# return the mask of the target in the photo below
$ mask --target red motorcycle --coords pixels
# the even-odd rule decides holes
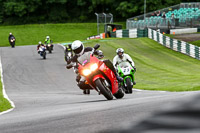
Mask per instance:
[[[104,62],[105,61],[100,61],[98,58],[93,55],[93,52],[87,52],[77,59],[78,61],[78,70],[81,76],[84,76],[86,80],[86,84],[88,84],[94,89],[101,94],[103,94],[107,100],[111,100],[113,99],[113,95],[118,99],[123,97],[124,95],[124,91],[123,93],[122,89],[119,89],[119,84],[113,71],[106,66]]]

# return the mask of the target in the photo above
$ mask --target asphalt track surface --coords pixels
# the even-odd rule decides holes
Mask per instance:
[[[103,132],[112,129],[120,129],[132,123],[136,123],[140,120],[148,116],[156,110],[162,109],[170,104],[193,96],[196,92],[173,92],[151,91],[142,91],[134,90],[133,94],[125,95],[123,99],[107,101],[103,96],[94,91],[92,91],[90,95],[83,95],[81,90],[76,85],[74,72],[65,68],[64,54],[63,49],[61,46],[56,45],[52,54],[47,54],[47,60],[42,60],[36,51],[36,46],[19,46],[15,48],[5,47],[0,48],[0,53],[2,61],[5,89],[9,97],[15,104],[16,108],[12,111],[6,114],[0,115],[0,133],[79,133],[88,133]]]

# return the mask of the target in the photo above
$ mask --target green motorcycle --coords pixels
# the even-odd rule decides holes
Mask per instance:
[[[125,80],[120,84],[122,85],[125,92],[126,93],[132,93],[132,89],[135,82],[134,81],[134,76],[135,70],[131,65],[131,64],[127,62],[123,62],[121,63],[117,66],[119,75]]]

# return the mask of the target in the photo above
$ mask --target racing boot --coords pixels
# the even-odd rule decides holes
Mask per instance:
[[[116,75],[116,77],[119,82],[123,82],[124,79],[118,75]]]
[[[123,82],[124,79],[118,75],[118,74],[115,70],[114,73],[116,77],[119,82]]]

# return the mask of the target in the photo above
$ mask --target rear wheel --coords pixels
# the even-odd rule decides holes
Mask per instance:
[[[131,83],[132,83],[130,78],[128,78],[127,77],[126,82],[128,93],[132,93],[132,87],[133,87]]]
[[[95,82],[96,87],[100,90],[101,94],[103,94],[106,99],[108,100],[112,100],[113,98],[113,96],[109,88],[107,87],[106,86],[102,81],[103,80],[97,79]]]

